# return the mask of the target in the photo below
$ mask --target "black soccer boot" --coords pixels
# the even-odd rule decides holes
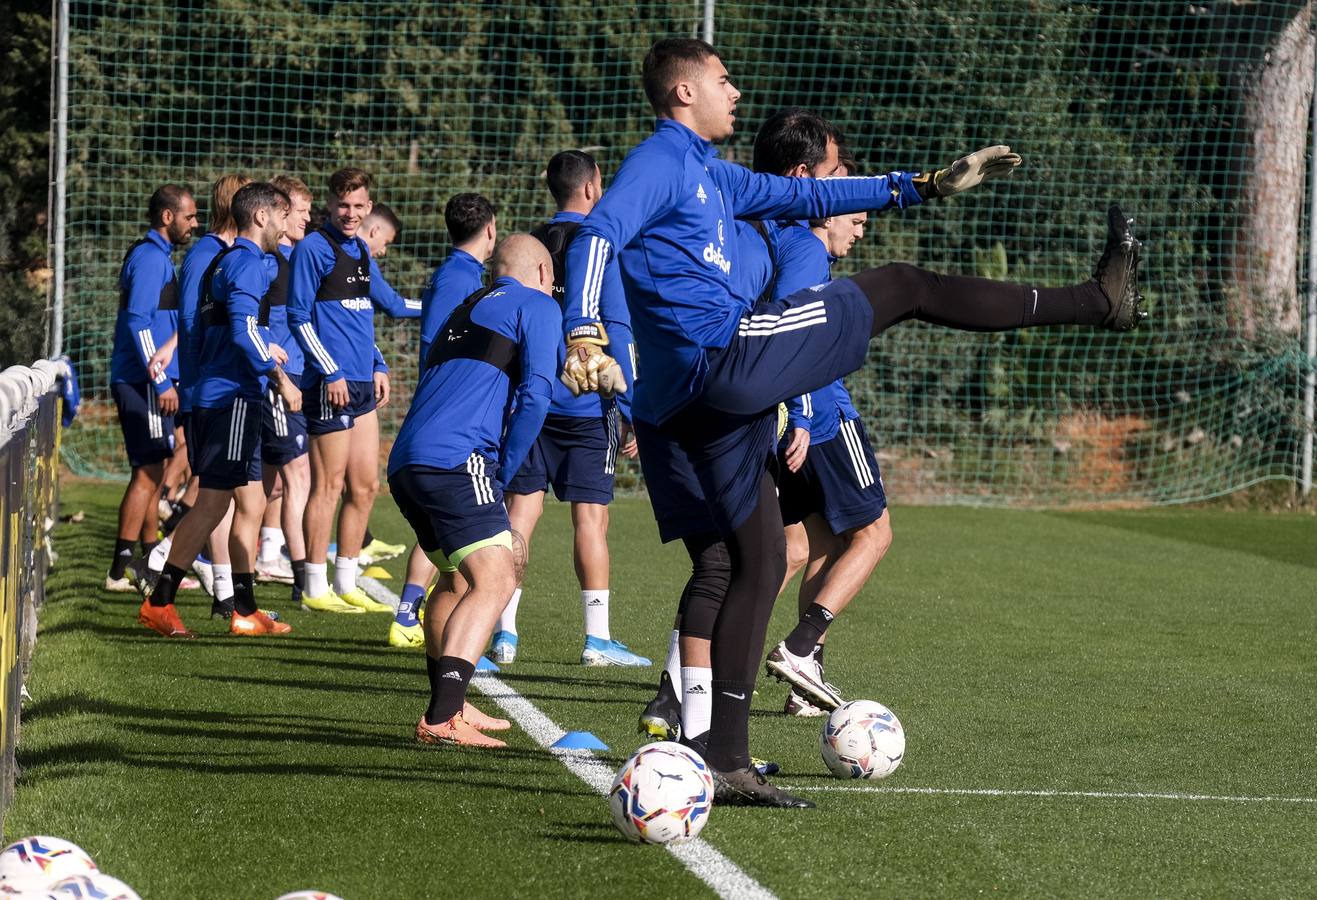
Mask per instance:
[[[677,695],[667,670],[660,674],[660,682],[657,694],[644,709],[639,719],[638,732],[660,741],[677,741],[680,737],[681,702]]]
[[[765,776],[753,768],[748,767],[724,772],[711,769],[715,785],[714,804],[734,806],[760,806],[776,808],[814,808],[815,804],[811,801],[788,794],[768,782]]]
[[[1131,227],[1133,220],[1126,217],[1117,204],[1113,203],[1108,209],[1107,238],[1104,252],[1095,269],[1093,277],[1111,304],[1111,311],[1101,325],[1108,330],[1123,332],[1135,329],[1149,314],[1141,308],[1143,298],[1138,289],[1137,279],[1142,245],[1133,235]]]
[[[212,600],[211,615],[212,619],[218,617],[229,621],[235,613],[235,607],[232,599],[222,601],[217,598]]]

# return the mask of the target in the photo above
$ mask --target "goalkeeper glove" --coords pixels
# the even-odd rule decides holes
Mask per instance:
[[[957,160],[949,166],[931,174],[920,174],[913,179],[922,199],[946,197],[973,188],[986,179],[1008,176],[1021,162],[1021,157],[1002,144],[976,151]]]
[[[566,356],[560,380],[576,397],[585,392],[597,392],[606,399],[628,389],[620,364],[602,349],[609,344],[607,335],[601,323],[591,323],[576,327],[568,336]]]

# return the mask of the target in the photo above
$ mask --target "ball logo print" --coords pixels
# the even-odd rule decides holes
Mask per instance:
[[[88,874],[71,876],[57,882],[50,887],[49,897],[70,900],[141,900],[140,896],[125,883],[104,873],[97,872]]]
[[[30,836],[19,840],[0,850],[0,892],[23,891],[46,887],[52,882],[68,876],[97,872],[97,867],[89,855],[78,846],[68,841],[48,836]]]
[[[824,725],[820,738],[820,751],[824,762],[834,775],[841,778],[882,779],[893,773],[901,764],[905,750],[905,735],[900,721],[887,707],[874,701],[854,700],[843,704],[833,711]]]
[[[675,742],[659,742],[643,747],[620,768],[609,793],[609,804],[614,824],[629,840],[639,843],[664,844],[688,840],[697,836],[707,821],[713,798],[713,782],[708,767],[696,753]]]

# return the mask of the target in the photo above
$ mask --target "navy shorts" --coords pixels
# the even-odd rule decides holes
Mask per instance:
[[[615,465],[618,446],[618,426],[616,405],[606,415],[595,417],[576,417],[553,414],[547,415],[541,431],[523,464],[506,488],[506,493],[521,495],[545,491],[551,484],[558,501],[606,504],[612,501]]]
[[[798,472],[790,473],[783,465],[779,486],[779,502],[785,524],[795,524],[812,514],[821,515],[835,534],[866,526],[879,519],[886,508],[884,487],[878,465],[859,418],[841,421],[838,434],[834,438],[809,446],[805,462]]]
[[[347,406],[336,410],[329,402],[326,383],[315,374],[309,372],[304,375],[302,388],[304,408],[307,430],[310,435],[318,435],[351,429],[355,418],[375,410],[376,406],[373,381],[346,381],[350,398]]]
[[[174,448],[174,421],[172,416],[163,416],[159,410],[155,388],[150,382],[130,383],[119,382],[112,385],[112,393],[116,406],[130,466],[134,468],[161,463],[172,456]]]
[[[662,426],[665,433],[682,447],[695,471],[719,533],[727,537],[755,508],[762,476],[776,465],[777,403],[821,388],[861,367],[865,361],[873,318],[871,306],[860,288],[847,279],[798,292],[782,300],[758,302],[740,321],[738,331],[725,348],[707,352],[708,366],[701,394]]]
[[[260,441],[261,433],[261,401],[237,397],[229,406],[221,408],[194,407],[191,412],[188,442],[192,448],[193,472],[199,479],[200,487],[217,490],[230,490],[261,479]]]
[[[511,529],[503,501],[503,492],[493,474],[498,468],[497,462],[474,453],[462,466],[450,469],[413,465],[407,465],[389,473],[388,480],[392,496],[397,506],[416,534],[417,542],[427,554],[438,550],[451,559],[457,551]]]
[[[264,464],[277,467],[286,465],[308,452],[307,420],[303,412],[292,412],[277,391],[268,387],[262,404],[261,459]]]
[[[683,449],[658,426],[636,418],[633,423],[636,432],[642,473],[661,538],[664,543],[701,534],[717,533],[718,529],[710,512],[697,477]]]

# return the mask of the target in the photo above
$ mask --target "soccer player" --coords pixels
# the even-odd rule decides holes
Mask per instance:
[[[179,618],[173,600],[185,570],[233,503],[237,508],[229,538],[229,554],[237,570],[234,574],[234,609],[229,620],[232,635],[285,634],[292,629],[257,608],[254,596],[254,550],[263,502],[259,449],[263,388],[268,378],[291,411],[300,409],[301,393],[273,358],[257,318],[272,277],[264,255],[275,252],[286,225],[289,197],[268,183],[248,183],[233,195],[231,211],[238,232],[234,243],[214,259],[202,279],[202,299],[197,311],[197,376],[193,393],[193,417],[190,427],[194,443],[194,468],[201,482],[196,506],[178,526],[165,568],[139,610],[139,622],[165,637],[194,638]]]
[[[826,681],[823,669],[824,639],[828,626],[854,597],[890,547],[892,532],[881,475],[861,421],[840,379],[789,404],[808,430],[807,450],[801,466],[786,466],[779,479],[779,503],[786,526],[804,527],[807,561],[799,595],[800,620],[790,634],[770,653],[766,664],[769,672],[792,685],[783,711],[794,716],[822,716],[843,702],[838,690]],[[845,257],[864,231],[867,214],[858,212],[786,227],[779,233],[779,273],[774,290],[778,298],[831,281],[830,262]]]
[[[554,270],[547,250],[534,237],[522,234],[505,238],[493,255],[493,283],[461,301],[434,338],[423,373],[389,459],[389,482],[393,498],[415,532],[419,544],[443,575],[428,603],[424,622],[431,701],[415,729],[419,742],[500,748],[504,743],[482,732],[507,728],[507,721],[490,719],[466,702],[467,687],[499,614],[511,596],[518,579],[508,518],[502,499],[503,487],[524,459],[542,425],[562,355],[561,313],[550,296]]]
[[[388,370],[374,342],[374,312],[376,305],[394,317],[418,317],[421,302],[403,298],[385,281],[358,232],[371,211],[371,176],[356,167],[334,172],[329,181],[328,218],[324,226],[301,241],[293,252],[289,323],[304,352],[307,367],[301,384],[307,396],[307,419],[310,438],[311,490],[303,519],[307,546],[306,587],[302,597],[303,608],[328,612],[393,612],[356,586],[357,559],[378,484],[379,429],[376,407],[387,402],[389,394]],[[327,551],[335,510],[346,485],[347,493],[338,516],[334,591],[327,579]]]
[[[743,305],[728,288],[739,254],[729,229],[732,219],[818,218],[869,209],[902,208],[957,193],[1012,170],[1020,160],[1005,147],[987,147],[936,171],[863,178],[804,179],[755,173],[717,158],[712,144],[732,135],[738,94],[714,48],[696,39],[669,39],[653,45],[642,66],[646,93],[659,118],[655,133],[627,156],[610,190],[583,223],[568,252],[568,352],[563,377],[584,390],[601,377],[603,335],[594,331],[590,308],[599,288],[586,274],[585,263],[619,257],[639,353],[650,369],[664,372],[651,394],[660,429],[687,453],[731,561],[730,581],[713,630],[711,727],[705,757],[715,775],[719,802],[788,807],[812,805],[777,789],[749,766],[748,732],[750,703],[772,604],[785,572],[783,527],[772,474],[778,403],[824,386],[863,365],[869,340],[896,323],[913,318],[968,330],[1001,330],[1052,324],[1082,324],[1128,331],[1141,319],[1136,281],[1137,245],[1117,207],[1109,211],[1107,246],[1092,281],[1061,288],[1007,284],[974,278],[935,275],[904,264],[885,266],[782,300]]]
[[[310,486],[306,417],[300,410],[292,411],[272,385],[266,389],[262,411],[261,445],[262,479],[268,500],[262,523],[256,569],[257,579],[292,584],[292,602],[300,604],[305,584],[306,553],[302,522]],[[290,205],[285,231],[275,252],[266,260],[274,266],[274,276],[260,308],[269,330],[271,349],[278,348],[287,358],[281,367],[294,384],[299,384],[304,370],[304,356],[288,325],[287,299],[291,268],[290,259],[294,246],[305,237],[312,198],[310,190],[302,180],[290,175],[279,175],[270,182],[289,197]],[[282,484],[281,497],[273,498],[277,482]],[[286,544],[289,560],[285,563],[282,553]]]
[[[607,398],[591,393],[575,395],[557,381],[544,426],[520,470],[506,488],[511,529],[524,537],[528,550],[550,484],[558,500],[570,503],[574,535],[573,559],[580,588],[585,630],[582,665],[649,667],[651,660],[630,651],[625,644],[611,638],[609,616],[608,504],[612,501],[615,462],[621,436],[619,414],[625,415],[626,393]],[[601,169],[589,154],[575,150],[556,153],[547,166],[548,187],[559,213],[532,232],[550,251],[556,269],[555,300],[563,302],[563,259],[578,226],[603,194]],[[608,351],[621,367],[625,382],[635,385],[634,358],[629,318],[617,265],[613,264],[603,269],[598,314],[609,337]],[[491,649],[495,662],[506,665],[515,659],[518,640],[516,616],[522,592],[519,586],[500,618]]]
[[[445,207],[444,216],[452,247],[450,254],[434,273],[422,297],[419,369],[424,374],[425,362],[435,335],[460,302],[483,288],[485,263],[493,252],[497,239],[496,213],[489,200],[476,193],[461,193],[450,198]],[[423,648],[426,641],[418,616],[419,606],[438,572],[419,545],[413,545],[408,561],[406,579],[395,618],[390,627],[387,640],[392,647]]]
[[[175,247],[186,245],[196,224],[196,204],[189,190],[176,184],[167,184],[157,189],[148,200],[149,231],[126,252],[119,275],[120,303],[115,325],[110,381],[132,473],[119,508],[117,540],[104,588],[113,592],[131,592],[137,589],[127,575],[127,565],[132,561],[134,543],[140,539],[143,558],[149,558],[157,540],[159,498],[167,461],[174,452],[174,415],[178,409],[178,392],[172,380],[178,377],[177,364],[151,365],[158,346],[166,343],[177,328],[179,287],[171,255]]]

